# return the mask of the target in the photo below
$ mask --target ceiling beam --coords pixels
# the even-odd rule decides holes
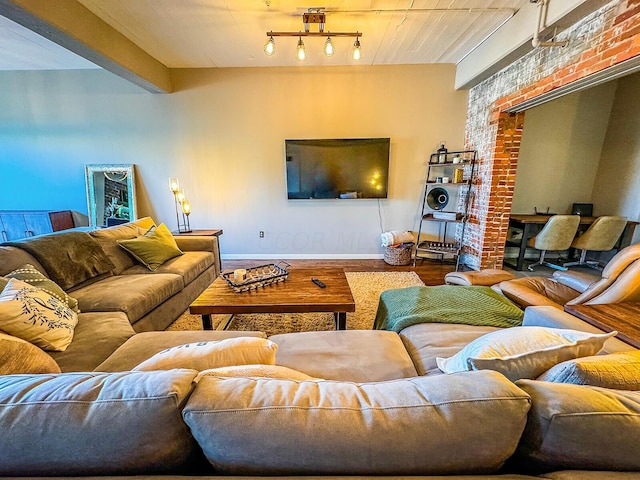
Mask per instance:
[[[535,3],[527,3],[510,19],[456,65],[455,89],[469,89],[483,81],[534,49],[531,42],[537,22],[538,7]],[[611,0],[550,0],[547,21],[548,28],[543,31],[543,35],[558,27],[559,31],[570,26],[609,2]]]
[[[110,26],[75,0],[10,0],[0,0],[0,14],[107,70],[131,82],[152,93],[170,93],[172,89],[169,69]]]

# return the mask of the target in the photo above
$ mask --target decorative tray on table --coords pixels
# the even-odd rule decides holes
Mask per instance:
[[[234,271],[223,272],[220,275],[229,285],[234,291],[239,293],[285,281],[288,276],[288,270],[285,268],[291,265],[285,262],[280,262],[277,264],[272,263],[246,269],[246,274],[243,281],[237,282],[234,278]]]

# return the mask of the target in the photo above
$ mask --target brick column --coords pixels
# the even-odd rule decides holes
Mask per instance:
[[[640,0],[615,0],[561,33],[557,40],[569,40],[569,46],[548,48],[539,47],[470,90],[466,138],[466,148],[479,150],[479,164],[470,221],[465,232],[465,253],[464,262],[474,268],[500,268],[502,264],[515,183],[515,177],[524,121],[524,112],[511,114],[504,111],[521,103],[640,55]]]

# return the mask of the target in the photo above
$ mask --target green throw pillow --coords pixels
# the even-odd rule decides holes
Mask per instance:
[[[139,236],[133,239],[122,240],[118,240],[119,245],[132,255],[139,261],[152,271],[154,271],[165,262],[172,258],[182,255],[183,253],[178,247],[170,231],[163,223],[158,226],[151,227],[143,236]]]
[[[12,278],[17,279],[25,282],[35,287],[40,288],[59,300],[64,302],[68,307],[79,314],[78,302],[75,298],[68,296],[66,292],[57,284],[52,280],[46,277],[31,264],[26,264],[11,272],[4,277],[0,277],[0,290],[4,289],[8,282]]]

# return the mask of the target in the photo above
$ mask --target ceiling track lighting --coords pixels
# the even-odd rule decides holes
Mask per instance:
[[[303,19],[304,31],[292,32],[280,32],[270,31],[265,33],[269,37],[264,47],[264,51],[266,55],[271,56],[275,53],[275,42],[274,37],[298,37],[296,52],[296,59],[303,62],[307,57],[304,43],[301,37],[326,37],[326,39],[323,50],[326,56],[330,57],[334,55],[335,49],[331,40],[332,37],[350,37],[355,38],[352,53],[352,58],[357,61],[361,59],[361,47],[359,39],[363,34],[359,32],[325,32],[324,28],[326,16],[321,8],[310,8],[307,13],[303,13]],[[318,24],[318,32],[309,32],[310,24]]]

